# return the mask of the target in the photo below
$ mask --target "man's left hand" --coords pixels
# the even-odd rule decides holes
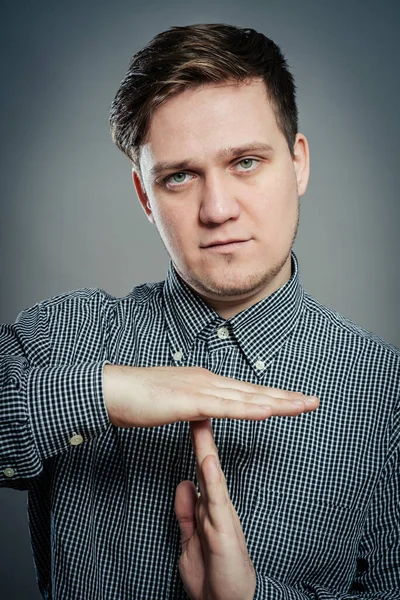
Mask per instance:
[[[182,553],[179,565],[180,574],[186,590],[192,600],[253,600],[256,586],[255,571],[247,551],[246,542],[238,516],[230,500],[225,477],[221,468],[211,426],[211,421],[207,420],[190,423],[192,440],[197,462],[196,471],[200,492],[198,497],[194,484],[189,481],[182,481],[177,487],[175,501],[175,513],[180,526],[182,545]]]

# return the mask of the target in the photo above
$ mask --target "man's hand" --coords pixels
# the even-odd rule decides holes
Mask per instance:
[[[298,392],[291,392],[248,383],[217,375],[201,367],[130,367],[115,365],[105,365],[103,372],[103,390],[105,403],[111,422],[118,427],[154,427],[180,421],[197,421],[212,417],[242,419],[262,420],[272,416],[293,416],[316,409],[319,403],[317,399],[312,400]]]
[[[176,489],[175,510],[181,533],[182,545],[182,553],[179,565],[180,574],[186,590],[192,600],[251,600],[254,596],[256,584],[255,571],[247,551],[246,543],[238,516],[230,500],[225,478],[220,465],[214,440],[210,420],[191,423],[192,440],[197,462],[196,472],[200,490],[199,498],[193,483],[189,481],[182,481]]]

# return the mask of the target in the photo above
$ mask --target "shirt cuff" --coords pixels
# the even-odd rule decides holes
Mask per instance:
[[[42,460],[49,458],[66,450],[71,447],[99,436],[111,425],[106,408],[103,393],[103,369],[105,364],[110,364],[107,360],[100,363],[71,365],[43,368],[31,368],[27,380],[27,387],[26,394],[30,425],[37,451]]]

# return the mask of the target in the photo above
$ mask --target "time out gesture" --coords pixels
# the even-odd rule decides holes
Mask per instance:
[[[134,367],[106,364],[103,373],[103,388],[106,407],[112,424],[121,427],[155,427],[179,421],[190,421],[192,441],[196,457],[197,471],[200,493],[198,498],[194,484],[189,481],[182,481],[176,490],[175,509],[181,532],[182,544],[182,555],[180,561],[180,574],[186,589],[192,600],[249,600],[253,598],[256,584],[255,572],[247,551],[246,543],[238,516],[230,500],[225,478],[220,466],[211,426],[210,417],[261,420],[274,416],[293,416],[316,409],[320,403],[317,398],[305,396],[301,393],[266,387],[220,376],[200,367]]]
[[[197,462],[197,477],[201,493],[199,498],[193,483],[189,481],[181,482],[176,491],[175,509],[181,532],[182,542],[182,555],[180,561],[180,573],[186,589],[193,600],[249,600],[253,598],[256,582],[254,569],[248,554],[245,539],[238,516],[230,500],[224,475],[221,469],[209,417],[262,420],[272,416],[293,416],[318,408],[318,399],[309,398],[298,392],[291,392],[248,383],[216,375],[205,369],[197,367],[128,367],[108,364],[104,368],[103,386],[106,405],[111,422],[120,427],[154,427],[178,421],[190,421],[192,440]]]

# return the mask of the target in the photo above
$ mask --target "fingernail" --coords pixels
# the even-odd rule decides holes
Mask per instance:
[[[314,396],[310,396],[308,397],[307,397],[303,400],[308,404],[314,404],[318,402],[318,398]]]

